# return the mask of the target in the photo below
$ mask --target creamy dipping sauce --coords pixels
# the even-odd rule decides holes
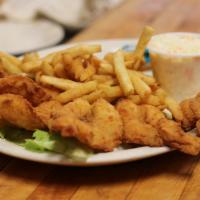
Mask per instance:
[[[153,37],[148,46],[150,51],[150,55],[153,69],[154,75],[162,87],[173,97],[179,101],[196,95],[200,90],[200,34],[190,33],[165,33]]]
[[[200,36],[199,34],[191,33],[164,33],[166,34],[162,34],[154,36],[149,43],[149,45],[148,45],[151,49],[156,51],[159,52],[167,54],[180,54],[184,55],[193,54],[200,54]]]

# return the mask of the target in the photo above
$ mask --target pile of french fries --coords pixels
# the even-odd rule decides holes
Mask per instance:
[[[141,70],[145,64],[143,55],[147,44],[153,35],[153,29],[150,27],[145,27],[139,39],[135,50],[131,52],[127,52],[120,49],[115,52],[106,54],[103,59],[100,59],[95,56],[95,53],[101,52],[101,45],[79,45],[60,51],[52,53],[42,58],[36,53],[25,54],[21,59],[4,53],[0,53],[0,66],[9,74],[25,74],[34,79],[39,83],[43,85],[52,86],[60,90],[60,93],[54,98],[64,104],[65,104],[78,98],[86,99],[89,103],[92,103],[98,99],[103,98],[110,102],[114,102],[120,98],[126,97],[138,104],[149,104],[163,109],[168,108],[171,112],[173,116],[177,121],[182,120],[183,116],[178,103],[167,95],[163,89],[159,87],[156,81],[153,77],[145,75]]]

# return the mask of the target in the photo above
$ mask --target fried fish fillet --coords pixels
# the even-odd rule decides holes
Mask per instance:
[[[162,146],[163,142],[156,128],[149,124],[145,122],[144,118],[145,116],[144,107],[134,104],[131,100],[125,99],[118,102],[116,107],[121,116],[123,122],[124,128],[123,140],[127,143],[131,143],[143,145],[154,146]]]
[[[126,141],[128,137],[128,142],[133,143],[142,144],[152,146],[158,146],[163,144],[163,143],[169,146],[188,154],[195,155],[199,154],[200,150],[200,138],[196,137],[189,133],[185,133],[182,129],[179,123],[172,120],[167,119],[163,113],[157,108],[153,106],[149,105],[139,105],[141,106],[136,105],[130,100],[123,100],[117,103],[117,108],[123,120],[125,130],[124,137]],[[146,125],[150,125],[148,126],[152,128],[146,128]],[[137,114],[135,114],[135,110],[137,110]],[[155,131],[148,131],[148,129]],[[143,126],[140,126],[142,122]],[[128,117],[126,116],[128,112]],[[131,112],[133,114],[131,117]]]
[[[3,78],[0,78],[0,94],[3,94],[8,93],[20,95],[24,97],[26,99],[34,106],[36,106],[45,101],[47,101],[51,99],[51,95],[49,95],[47,91],[44,89],[38,84],[31,79],[27,77],[19,76],[15,75],[11,75]]]
[[[187,154],[196,155],[198,155],[200,152],[200,138],[195,136],[188,132],[187,133],[182,130],[181,125],[174,121],[173,120],[161,119],[158,124],[159,133],[164,141],[165,144],[183,152]]]
[[[106,101],[102,99],[97,100],[92,106],[85,100],[79,99],[65,105],[64,106],[55,101],[44,102],[35,109],[36,113],[47,126],[51,130],[56,132],[60,132],[63,137],[75,137],[81,142],[97,150],[107,151],[111,151],[121,143],[122,135],[123,128],[121,119],[119,114],[111,104]]]
[[[27,130],[31,130],[40,129],[44,128],[44,125],[41,120],[37,117],[31,104],[25,99],[21,96],[12,94],[4,94],[0,95],[0,118],[2,119],[6,122],[15,126],[26,129]]]

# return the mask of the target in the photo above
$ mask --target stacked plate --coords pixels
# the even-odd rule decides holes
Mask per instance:
[[[55,45],[59,43],[64,37],[64,32],[63,27],[55,23],[45,20],[36,20],[34,21],[19,22],[7,21],[1,21],[0,24],[0,50],[3,51],[13,54],[17,55],[36,50]]]

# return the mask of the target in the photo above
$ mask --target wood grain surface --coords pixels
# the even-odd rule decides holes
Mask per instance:
[[[193,157],[176,152],[172,152],[167,154],[135,162],[114,166],[87,168],[53,166],[15,159],[4,155],[0,155],[0,199],[11,200],[21,200],[25,199],[34,200],[127,200],[200,200],[200,165],[199,156]],[[86,40],[113,38],[130,38],[137,37],[144,25],[151,25],[156,29],[157,33],[161,32],[178,31],[185,31],[200,32],[200,0],[126,0],[123,4],[107,13],[102,17],[92,23],[89,27],[73,38],[70,42],[74,42]]]

